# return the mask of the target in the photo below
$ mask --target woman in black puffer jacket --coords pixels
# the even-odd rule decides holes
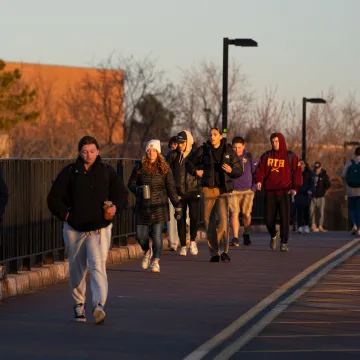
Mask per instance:
[[[128,185],[129,190],[136,196],[136,202],[135,211],[137,223],[136,236],[144,252],[144,257],[142,262],[142,266],[145,270],[150,266],[152,272],[160,272],[159,262],[162,249],[162,232],[165,222],[169,221],[171,214],[169,214],[168,197],[175,208],[175,219],[180,220],[182,211],[176,190],[173,175],[167,163],[161,154],[160,140],[150,140],[146,146],[146,154],[142,159],[141,163],[135,165],[129,180]],[[142,188],[143,184],[150,186],[150,198],[145,200]],[[152,250],[149,246],[149,230],[151,231],[153,243]],[[153,257],[153,262],[149,265]]]
[[[300,164],[302,169],[302,184],[300,188],[299,188],[295,197],[295,201],[297,213],[298,221],[298,233],[310,233],[309,222],[309,217],[311,196],[314,189],[313,177],[312,172],[308,164],[304,160],[300,160]]]

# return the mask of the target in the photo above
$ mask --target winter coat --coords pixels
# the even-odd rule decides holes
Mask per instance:
[[[215,159],[212,151],[213,147],[210,142],[206,142],[193,153],[189,155],[188,160],[194,166],[193,175],[195,175],[195,171],[202,168],[203,172],[203,175],[201,179],[201,187],[215,188],[215,170],[214,165],[217,160]],[[238,157],[230,144],[227,144],[226,139],[222,139],[220,146],[222,150],[222,155],[221,164],[227,163],[232,168],[232,172],[229,174],[221,169],[221,175],[224,180],[224,192],[229,193],[233,191],[233,186],[232,179],[242,176],[243,170]]]
[[[328,175],[325,170],[321,169],[320,173],[318,175],[318,179],[315,190],[314,195],[315,198],[319,198],[324,197],[326,192],[331,186],[330,179]],[[315,182],[315,177],[317,176],[314,170],[313,174],[314,184]]]
[[[200,182],[199,177],[191,175],[192,171],[189,168],[193,169],[188,162],[187,158],[190,154],[196,150],[196,148],[194,144],[192,135],[188,131],[184,130],[187,134],[186,148],[184,152],[180,152],[178,148],[169,152],[166,157],[166,158],[173,173],[174,178],[177,192],[178,196],[196,196],[200,194]]]
[[[109,165],[102,163],[99,155],[93,165],[87,171],[80,156],[76,162],[66,166],[58,175],[52,186],[47,198],[48,207],[52,214],[64,222],[68,213],[67,221],[69,225],[78,231],[83,232],[97,230],[108,226],[113,221],[105,220],[103,209],[104,201],[112,201],[119,211],[127,206],[128,202],[128,192],[124,186],[122,179],[118,176],[115,170]]]
[[[148,225],[168,222],[170,218],[168,202],[168,197],[175,208],[180,207],[177,193],[175,187],[174,180],[172,172],[169,167],[166,175],[162,174],[159,169],[153,174],[150,174],[143,171],[141,162],[136,164],[128,181],[128,188],[136,197],[135,213],[137,217],[137,223],[141,225]],[[140,187],[143,185],[150,185],[150,199],[144,199]]]

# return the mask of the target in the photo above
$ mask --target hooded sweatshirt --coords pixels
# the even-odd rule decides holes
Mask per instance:
[[[193,168],[189,169],[188,164],[187,158],[193,149],[194,145],[194,141],[192,136],[190,132],[186,130],[181,131],[186,133],[186,148],[182,153],[178,148],[172,151],[167,154],[166,158],[172,171],[174,175],[175,185],[179,196],[183,196],[192,194],[194,195],[198,195],[200,190],[200,185],[199,180],[196,176],[192,176]]]
[[[256,191],[256,184],[254,181],[254,176],[256,169],[257,164],[257,159],[255,159],[252,155],[251,160],[247,153],[245,149],[242,154],[243,155],[239,156],[240,165],[241,164],[243,168],[243,173],[241,177],[233,179],[233,186],[234,190],[243,191],[250,190]],[[244,163],[243,164],[243,159],[244,159],[248,160]]]
[[[272,150],[263,154],[260,159],[258,167],[256,171],[255,178],[256,182],[262,183],[265,191],[275,192],[277,194],[281,194],[287,192],[291,189],[298,190],[302,183],[302,172],[298,157],[294,152],[292,155],[292,164],[290,164],[290,160],[284,136],[280,133],[273,133],[270,138],[278,137],[279,141],[279,150]]]

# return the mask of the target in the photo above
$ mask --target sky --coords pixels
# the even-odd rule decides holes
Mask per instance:
[[[331,86],[336,91],[339,102],[353,92],[360,101],[360,20],[360,0],[151,0],[71,0],[54,1],[50,0],[0,0],[0,57],[7,61],[18,61],[86,67],[96,65],[112,54],[133,55],[140,59],[150,55],[156,59],[159,69],[163,69],[171,80],[179,83],[182,69],[188,69],[206,60],[222,66],[222,41],[223,37],[236,38],[252,38],[258,42],[258,48],[229,47],[229,57],[241,65],[256,95],[261,96],[267,88],[277,88],[277,97],[300,102],[302,97],[312,97],[325,95]]]

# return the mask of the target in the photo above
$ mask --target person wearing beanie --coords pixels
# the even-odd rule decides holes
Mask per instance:
[[[176,189],[177,191],[183,212],[181,219],[177,223],[177,228],[181,246],[179,254],[181,256],[186,256],[187,254],[186,223],[188,210],[190,222],[190,242],[189,247],[191,255],[198,255],[198,250],[196,240],[199,219],[200,201],[200,182],[198,177],[191,174],[192,168],[188,173],[189,167],[189,163],[187,167],[186,165],[188,162],[187,158],[191,152],[195,150],[193,137],[189,131],[183,129],[178,135],[176,140],[178,144],[177,148],[169,153],[168,152],[167,160],[174,176]]]
[[[134,168],[128,182],[128,188],[136,197],[135,213],[136,217],[136,238],[144,252],[144,256],[142,262],[142,267],[145,271],[150,267],[151,271],[155,273],[160,273],[160,267],[159,262],[162,250],[163,243],[162,238],[162,232],[165,222],[168,222],[170,217],[168,203],[168,197],[175,208],[175,219],[180,221],[182,212],[181,205],[178,199],[173,176],[168,164],[161,154],[160,140],[150,140],[146,145],[146,152],[141,161]],[[152,235],[152,249],[149,245],[149,229]]]
[[[228,254],[229,248],[228,227],[228,194],[233,191],[232,179],[242,176],[243,170],[238,157],[230,145],[222,135],[222,131],[218,128],[211,128],[209,132],[209,140],[189,155],[188,159],[193,168],[191,170],[193,175],[201,178],[201,184],[204,195],[204,215],[205,225],[210,253],[210,262],[228,262],[231,260]],[[215,217],[216,201],[218,204],[220,223],[217,228]],[[220,245],[224,239],[224,246],[223,251],[220,256]]]
[[[272,149],[262,154],[255,175],[255,179],[259,192],[263,187],[265,191],[265,223],[271,237],[270,248],[276,250],[278,240],[280,235],[281,241],[280,251],[284,252],[288,251],[287,242],[288,244],[290,221],[290,196],[294,197],[298,189],[302,183],[302,172],[298,157],[295,153],[288,151],[284,135],[278,132],[271,134],[270,139]],[[276,218],[278,210],[280,214],[280,234],[276,229]]]

